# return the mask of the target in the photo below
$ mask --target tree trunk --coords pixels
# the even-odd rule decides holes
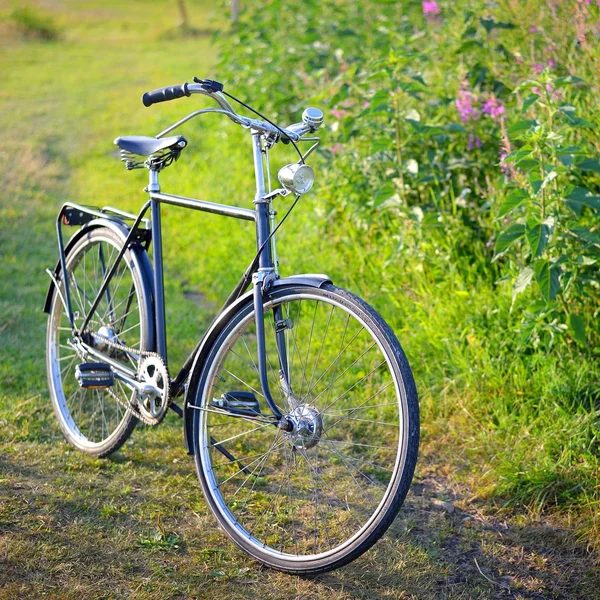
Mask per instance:
[[[188,16],[187,11],[184,0],[177,0],[180,18],[178,25],[182,28],[188,28]]]

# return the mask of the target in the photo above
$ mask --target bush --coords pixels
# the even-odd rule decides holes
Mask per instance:
[[[600,31],[600,7],[588,2],[442,1],[438,2],[369,0],[275,0],[259,6],[247,3],[235,32],[221,36],[220,73],[236,93],[284,124],[298,120],[300,110],[309,104],[326,108],[326,121],[316,165],[321,185],[313,205],[323,219],[314,247],[327,238],[334,263],[352,266],[337,273],[385,313],[407,347],[423,399],[425,431],[454,431],[451,446],[467,453],[474,447],[494,490],[514,504],[525,503],[540,509],[579,503],[584,495],[591,507],[600,501],[597,477],[599,466],[599,409],[595,402],[577,402],[584,389],[597,388],[599,365],[600,169],[596,128],[600,125],[597,78],[600,50],[594,40]],[[562,395],[573,398],[572,408],[557,407],[558,384]],[[311,215],[295,214],[298,221],[311,219]]]
[[[51,17],[37,13],[32,7],[17,7],[10,13],[10,19],[15,23],[22,34],[28,37],[34,38],[38,38],[46,40],[56,40],[59,36],[59,29]]]

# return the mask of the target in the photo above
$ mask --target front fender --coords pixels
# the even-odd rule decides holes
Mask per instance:
[[[253,302],[253,293],[251,289],[223,311],[204,335],[199,348],[194,359],[186,389],[183,407],[184,413],[184,434],[186,447],[188,454],[193,455],[193,447],[192,434],[194,409],[189,407],[195,402],[196,390],[200,377],[202,369],[214,342],[223,329],[235,314],[248,304]],[[331,283],[331,279],[327,275],[321,274],[301,274],[283,278],[277,279],[272,282],[269,289],[302,285],[308,287],[319,288],[326,284]],[[266,298],[268,300],[268,291]]]

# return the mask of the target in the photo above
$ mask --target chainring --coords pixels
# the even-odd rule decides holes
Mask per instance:
[[[144,422],[153,425],[160,423],[168,410],[170,401],[170,379],[167,367],[162,358],[156,354],[152,354],[143,358],[139,364],[138,373],[138,377],[141,383],[149,384],[156,390],[156,394],[138,394],[138,409],[140,413],[144,418]]]
[[[96,333],[94,337],[100,339],[108,346],[120,351],[140,356],[142,360],[140,362],[138,370],[138,376],[141,382],[145,380],[143,374],[142,366],[146,360],[152,359],[153,363],[160,372],[161,378],[160,411],[152,411],[150,406],[144,406],[144,399],[140,399],[138,395],[134,394],[129,402],[124,402],[111,388],[107,388],[108,393],[127,410],[129,410],[134,416],[145,424],[151,426],[158,425],[164,417],[170,405],[170,379],[167,367],[160,355],[153,352],[142,351],[132,348],[121,342],[116,342],[102,335]],[[146,382],[153,385],[151,381]]]

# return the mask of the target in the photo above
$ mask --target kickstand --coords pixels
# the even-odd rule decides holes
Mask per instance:
[[[239,460],[238,460],[225,448],[221,444],[217,443],[215,439],[211,435],[210,439],[211,445],[220,452],[232,462],[236,462],[244,474],[250,475],[252,473],[248,469],[241,464]]]

